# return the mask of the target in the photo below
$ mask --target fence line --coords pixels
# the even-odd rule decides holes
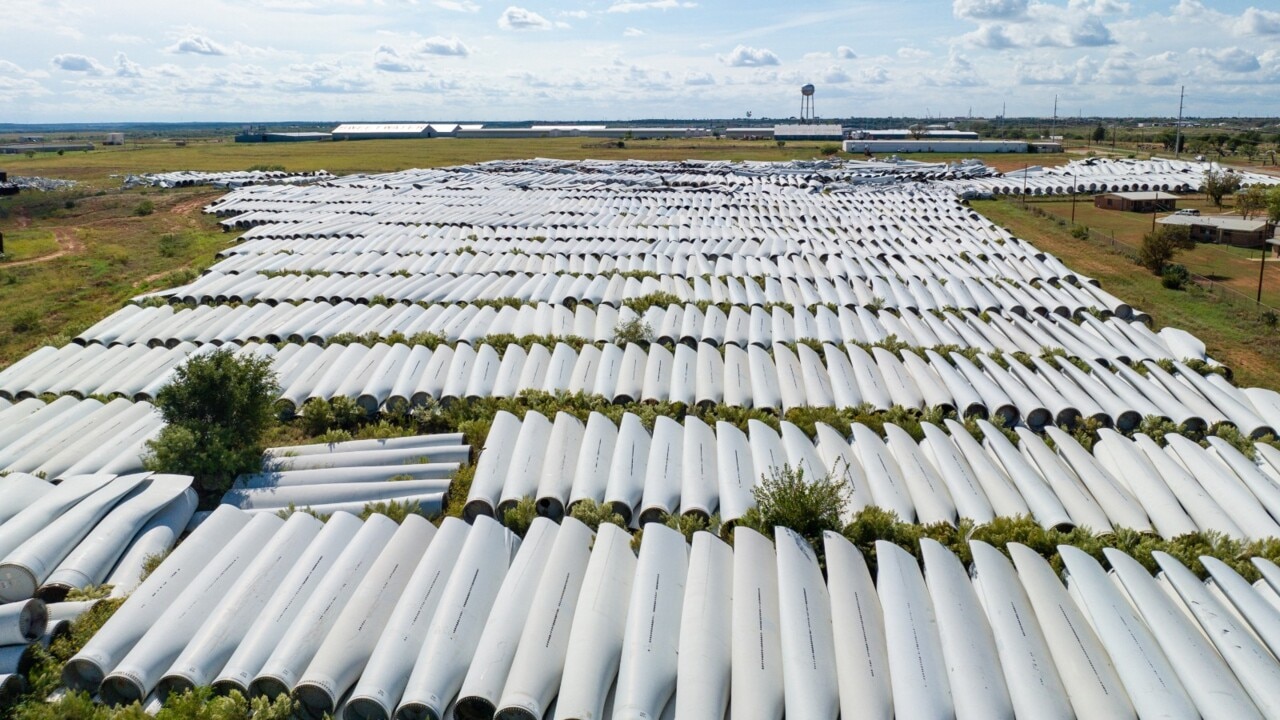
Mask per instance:
[[[1193,272],[1188,269],[1189,279],[1206,292],[1244,310],[1256,310],[1260,316],[1269,313],[1280,315],[1280,308],[1258,301],[1255,296],[1238,291],[1208,277]],[[1082,225],[1077,225],[1078,228],[1084,228],[1088,238],[1079,238],[1105,247],[1136,262],[1140,252],[1139,247],[1115,238],[1114,233],[1107,235]],[[1065,227],[1070,227],[1070,222],[1040,208],[1027,206],[1027,210],[1038,217],[1056,222]]]

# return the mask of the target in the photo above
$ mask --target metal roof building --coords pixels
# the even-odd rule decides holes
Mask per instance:
[[[732,139],[772,139],[774,135],[774,127],[729,127],[724,132],[725,137]]]
[[[424,123],[413,124],[341,124],[332,131],[333,140],[386,139],[415,139],[432,137],[431,125]]]
[[[1167,212],[1176,209],[1177,195],[1161,191],[1136,191],[1134,192],[1115,192],[1096,195],[1094,201],[1095,207],[1102,209],[1117,210],[1145,213],[1152,212]]]
[[[1161,225],[1186,226],[1190,228],[1191,238],[1197,242],[1219,243],[1245,247],[1259,247],[1272,236],[1273,229],[1266,219],[1246,219],[1234,216],[1193,216],[1173,215],[1157,220]]]
[[[1028,151],[1028,143],[1024,141],[1002,140],[939,140],[927,139],[917,140],[905,138],[903,139],[859,139],[845,140],[843,144],[844,151],[850,153],[920,153],[924,152],[953,153],[1023,153]]]
[[[854,139],[887,140],[921,139],[934,140],[978,140],[980,136],[977,132],[942,129],[935,129],[914,133],[909,129],[866,130],[854,131],[851,135]]]
[[[823,124],[819,125],[776,125],[773,130],[774,139],[781,141],[822,141],[826,140],[839,141],[844,139],[843,129],[840,125],[830,124]]]

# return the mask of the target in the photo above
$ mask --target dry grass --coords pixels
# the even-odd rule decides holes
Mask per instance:
[[[1236,248],[1226,245],[1200,244],[1193,250],[1181,252],[1174,259],[1194,273],[1207,277],[1251,298],[1257,294],[1260,271],[1260,251],[1256,249]],[[1076,222],[1133,247],[1138,247],[1144,234],[1152,229],[1152,215],[1094,208],[1091,197],[1082,196],[1075,208]],[[1263,279],[1263,302],[1274,307],[1280,307],[1280,262],[1268,262]],[[1030,204],[1055,216],[1069,221],[1071,217],[1071,200],[1033,200]],[[1208,215],[1230,212],[1230,207],[1219,209],[1202,196],[1190,196],[1178,202],[1178,208],[1195,208]]]
[[[603,148],[598,140],[581,138],[513,139],[445,139],[423,140],[386,140],[304,143],[237,144],[228,140],[192,143],[185,147],[159,144],[96,150],[92,152],[4,159],[11,173],[18,175],[43,175],[79,180],[100,187],[118,186],[117,180],[108,176],[182,170],[226,171],[244,170],[257,165],[282,165],[289,171],[327,170],[336,174],[395,171],[413,168],[445,166],[501,159],[544,157],[563,159],[617,159],[672,160],[695,159],[785,160],[819,158],[823,143],[788,143],[779,149],[774,142],[702,139],[657,141],[626,141],[626,148]]]
[[[25,193],[0,204],[7,218],[0,220],[7,246],[11,237],[16,239],[15,248],[23,255],[48,257],[58,250],[55,233],[66,239],[67,253],[45,261],[16,266],[0,262],[0,368],[8,365],[42,344],[62,344],[137,294],[186,281],[180,269],[205,267],[213,262],[213,255],[235,237],[221,232],[214,219],[195,212],[170,213],[174,205],[193,198],[214,199],[218,193],[200,189],[148,193],[145,197],[156,204],[156,213],[145,217],[132,216],[132,210],[143,197],[139,191],[76,198],[70,210],[60,198]],[[180,250],[167,257],[160,253],[160,237],[169,234],[177,237]]]

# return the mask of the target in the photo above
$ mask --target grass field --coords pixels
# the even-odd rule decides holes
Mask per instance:
[[[192,272],[211,264],[216,251],[230,243],[235,235],[222,233],[213,218],[200,214],[199,208],[219,195],[206,189],[119,192],[80,197],[77,193],[23,194],[0,203],[0,230],[15,261],[0,263],[0,368],[8,365],[42,344],[62,344],[139,293],[188,281]],[[154,212],[141,217],[133,213],[144,199],[153,202]]]
[[[1257,312],[1244,306],[1227,303],[1198,289],[1170,290],[1161,286],[1160,279],[1102,243],[1079,240],[1071,235],[1068,228],[1036,216],[1014,201],[972,201],[974,208],[1014,234],[1055,255],[1074,270],[1099,281],[1104,289],[1154,317],[1157,327],[1174,326],[1191,332],[1206,343],[1209,354],[1232,368],[1240,385],[1280,388],[1280,332],[1260,321]]]
[[[182,170],[224,171],[245,170],[258,165],[280,165],[291,171],[327,170],[336,174],[392,171],[422,167],[434,167],[513,158],[684,160],[749,160],[780,161],[823,157],[823,149],[839,145],[833,142],[817,143],[788,142],[781,148],[772,141],[745,141],[710,139],[625,141],[625,148],[610,147],[592,138],[548,138],[535,140],[483,139],[382,140],[309,143],[236,144],[230,140],[193,142],[182,148],[168,143],[106,148],[67,155],[0,156],[0,166],[15,175],[57,177],[80,181],[95,189],[118,188],[121,180],[110,176]],[[1001,170],[1067,162],[1066,155],[993,155],[986,161]],[[945,154],[918,154],[902,156],[929,162],[952,162],[969,156]]]
[[[48,256],[58,251],[59,247],[55,235],[51,229],[21,229],[4,233],[4,250],[7,256],[15,263]]]
[[[1280,307],[1280,262],[1268,262],[1265,268],[1260,267],[1261,251],[1257,249],[1238,248],[1227,245],[1200,244],[1193,250],[1180,252],[1173,260],[1185,266],[1192,272],[1206,277],[1253,299],[1257,294],[1260,269],[1263,273],[1262,301],[1273,307]],[[1090,196],[1081,196],[1075,206],[1075,222],[1132,247],[1139,248],[1143,236],[1152,229],[1153,215],[1094,208]],[[1055,199],[1051,201],[1032,200],[1030,204],[1068,222],[1072,216],[1072,204],[1070,200]],[[1217,208],[1203,196],[1189,196],[1178,201],[1178,208],[1198,208],[1205,216],[1230,212],[1230,206],[1224,209]]]

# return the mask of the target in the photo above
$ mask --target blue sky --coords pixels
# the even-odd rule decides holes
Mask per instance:
[[[1280,6],[1273,0],[902,0],[892,2],[737,0],[202,0],[4,0],[5,21],[0,37],[0,122],[419,119],[424,121],[600,118],[790,116],[799,111],[798,86],[813,82],[818,116],[882,115],[995,116],[1006,102],[1009,116],[1050,116],[1057,94],[1060,115],[1175,115],[1179,85],[1188,85],[1187,114],[1197,116],[1280,115]]]

